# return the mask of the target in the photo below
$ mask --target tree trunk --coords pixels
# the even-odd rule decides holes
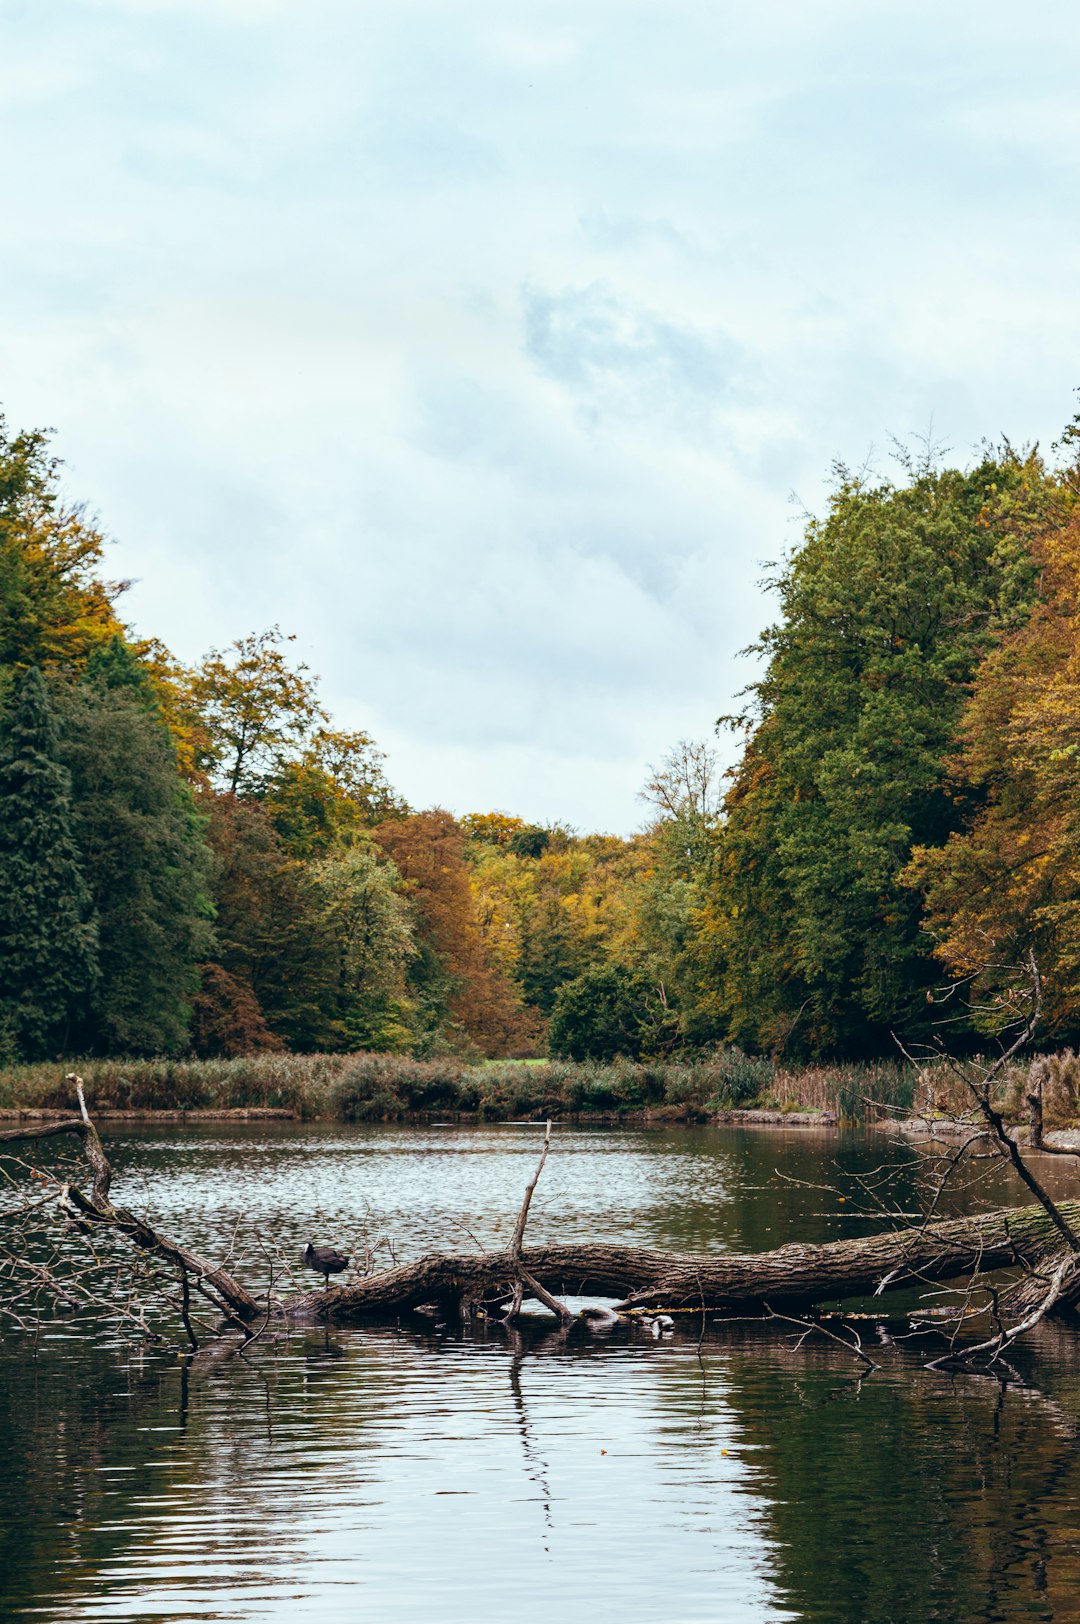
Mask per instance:
[[[528,1248],[519,1261],[548,1292],[618,1298],[620,1308],[703,1308],[733,1312],[760,1311],[764,1305],[787,1310],[899,1289],[919,1281],[942,1281],[1018,1265],[1033,1271],[1062,1255],[1060,1232],[1042,1207],[1032,1206],[818,1245],[791,1244],[768,1253],[744,1255],[680,1254],[598,1243]],[[283,1300],[286,1315],[340,1320],[405,1312],[430,1304],[495,1303],[511,1297],[516,1263],[510,1254],[459,1255],[436,1253],[344,1285]],[[1080,1223],[1080,1202],[1062,1202],[1059,1209],[1069,1222]]]

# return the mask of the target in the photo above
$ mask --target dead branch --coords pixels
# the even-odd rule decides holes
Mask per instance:
[[[523,1286],[537,1300],[555,1314],[561,1324],[568,1325],[574,1317],[564,1304],[548,1292],[541,1282],[530,1273],[522,1261],[522,1246],[531,1201],[550,1149],[552,1125],[550,1119],[546,1125],[542,1150],[535,1173],[526,1189],[507,1254],[516,1276],[511,1306],[504,1318],[504,1323],[512,1323],[520,1314],[523,1298]]]
[[[938,1368],[948,1364],[973,1361],[986,1352],[990,1355],[988,1363],[993,1363],[1001,1356],[1003,1349],[1031,1330],[1045,1318],[1062,1298],[1064,1285],[1069,1276],[1077,1273],[1076,1259],[1071,1253],[1060,1260],[1055,1269],[1046,1292],[1041,1301],[1024,1318],[1007,1329],[998,1318],[997,1334],[984,1342],[958,1350],[952,1344],[947,1354],[928,1362],[927,1368]]]
[[[263,1312],[254,1297],[224,1270],[156,1232],[145,1220],[111,1203],[112,1169],[86,1106],[81,1079],[71,1073],[78,1097],[81,1116],[55,1123],[37,1124],[0,1133],[0,1144],[11,1144],[70,1134],[79,1138],[93,1177],[92,1191],[88,1197],[75,1183],[60,1182],[55,1186],[60,1208],[67,1220],[74,1214],[89,1231],[99,1226],[117,1231],[138,1249],[167,1263],[174,1276],[189,1275],[200,1289],[207,1284],[220,1297],[219,1311],[227,1312],[236,1322],[248,1328]]]

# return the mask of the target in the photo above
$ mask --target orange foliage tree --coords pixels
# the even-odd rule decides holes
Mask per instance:
[[[532,1052],[537,1030],[536,1014],[525,1009],[505,970],[484,938],[478,912],[478,894],[465,859],[465,835],[451,813],[438,808],[383,822],[372,832],[403,878],[415,914],[417,952],[408,974],[415,1002],[433,1042],[476,1048],[493,1057]]]
[[[1080,515],[1045,533],[1035,546],[1040,569],[1036,601],[1027,622],[984,659],[961,724],[952,780],[957,797],[973,807],[966,826],[939,849],[916,849],[904,879],[925,894],[926,923],[936,940],[936,953],[953,976],[972,979],[977,993],[988,997],[986,1024],[993,1025],[994,997],[1020,959],[1033,949],[1043,969],[1048,1023],[1059,1033],[1080,1026],[1080,526]]]

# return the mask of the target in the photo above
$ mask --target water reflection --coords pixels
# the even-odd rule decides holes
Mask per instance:
[[[189,1357],[88,1345],[73,1327],[31,1344],[8,1336],[0,1346],[0,1616],[54,1620],[359,1618],[538,1619],[569,1607],[605,1620],[632,1611],[668,1622],[817,1620],[838,1624],[1080,1617],[1080,1375],[1071,1331],[1045,1327],[1037,1349],[1020,1349],[1010,1383],[923,1371],[901,1350],[866,1380],[837,1348],[792,1343],[748,1326],[701,1329],[696,1317],[663,1343],[623,1328],[599,1337],[534,1322],[512,1336],[494,1328],[319,1330]],[[319,1212],[333,1238],[365,1194],[403,1251],[451,1241],[462,1218],[488,1242],[507,1224],[537,1149],[531,1132],[293,1131],[258,1137],[245,1130],[175,1140],[135,1135],[116,1150],[128,1200],[132,1168],[144,1181],[163,1224],[210,1248],[227,1246],[237,1212],[246,1209],[297,1249]],[[820,1190],[775,1183],[776,1167],[820,1183],[869,1165],[882,1151],[864,1141],[624,1132],[565,1135],[536,1235],[616,1234],[651,1244],[748,1247],[849,1232],[853,1221],[825,1208]]]
[[[175,1369],[140,1367],[129,1371],[127,1425],[105,1431],[101,1450],[48,1455],[47,1421],[26,1445],[35,1476],[52,1478],[51,1538],[5,1553],[6,1601],[12,1615],[62,1619],[350,1617],[392,1612],[403,1619],[489,1617],[492,1597],[513,1598],[514,1615],[528,1620],[548,1615],[554,1590],[573,1593],[603,1616],[642,1605],[661,1617],[775,1619],[791,1616],[775,1599],[764,1503],[754,1491],[749,1451],[738,1457],[739,1421],[726,1403],[719,1371],[703,1411],[697,1359],[676,1364],[649,1345],[623,1337],[573,1348],[562,1334],[440,1337],[345,1332],[307,1337],[261,1349],[256,1359],[177,1360]],[[116,1370],[98,1370],[98,1399],[107,1406]]]

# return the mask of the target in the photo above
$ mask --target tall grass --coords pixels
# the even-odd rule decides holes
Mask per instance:
[[[289,1110],[299,1117],[350,1120],[401,1120],[417,1114],[466,1114],[488,1119],[576,1115],[629,1115],[647,1113],[658,1118],[688,1116],[703,1119],[718,1111],[756,1106],[785,1111],[827,1110],[856,1122],[874,1114],[873,1102],[903,1110],[911,1109],[915,1071],[890,1062],[788,1069],[729,1046],[698,1057],[660,1062],[491,1062],[473,1067],[456,1058],[420,1060],[399,1055],[263,1055],[227,1060],[90,1060],[75,1063],[85,1081],[88,1100],[97,1110],[221,1110],[270,1107]],[[75,1102],[62,1065],[11,1066],[0,1070],[0,1107],[68,1108]]]
[[[71,1085],[65,1081],[65,1073],[75,1068],[83,1078],[88,1102],[97,1108],[119,1110],[281,1108],[306,1117],[335,1115],[336,1087],[354,1057],[337,1055],[296,1055],[261,1054],[229,1060],[81,1060],[60,1064],[36,1064],[0,1068],[0,1107],[65,1108],[75,1104]]]
[[[781,1109],[824,1110],[835,1111],[842,1120],[860,1122],[885,1114],[911,1114],[918,1071],[908,1063],[885,1060],[860,1063],[842,1063],[803,1067],[796,1070],[777,1068],[771,1091],[773,1102]]]

